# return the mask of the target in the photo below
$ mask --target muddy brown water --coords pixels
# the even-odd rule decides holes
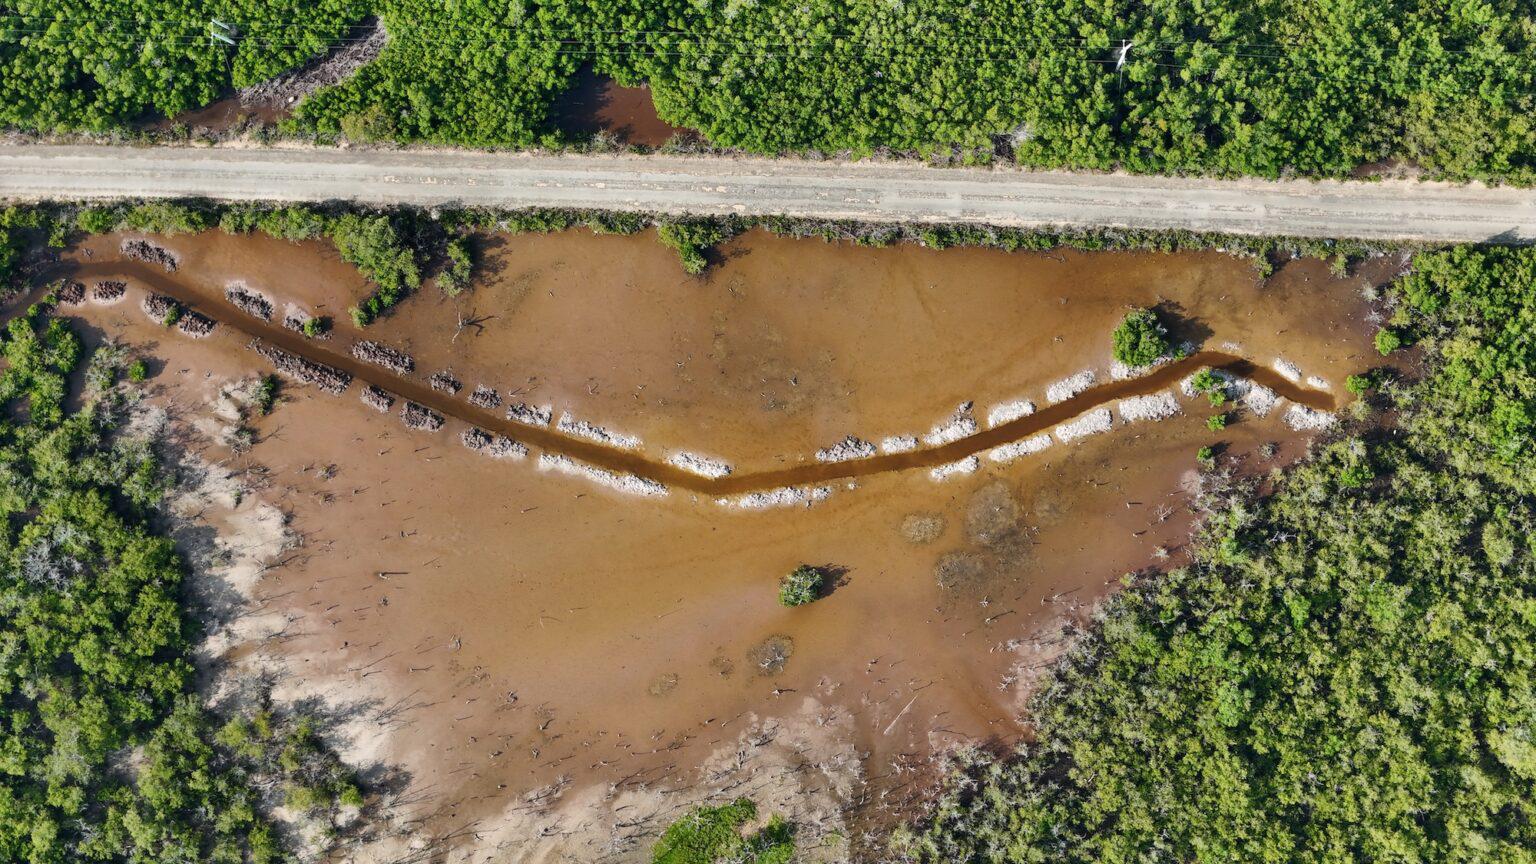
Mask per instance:
[[[1331,394],[1295,384],[1271,369],[1258,367],[1250,360],[1220,351],[1201,351],[1160,366],[1141,376],[1096,387],[1034,413],[940,446],[835,463],[804,464],[784,469],[710,479],[622,449],[604,446],[549,429],[507,420],[500,412],[481,409],[460,398],[440,392],[411,377],[392,374],[330,346],[334,340],[313,340],[273,322],[242,313],[226,300],[193,290],[151,264],[135,261],[81,264],[59,271],[86,283],[109,277],[128,277],[219,321],[225,326],[268,342],[294,354],[346,371],[358,382],[373,385],[457,419],[517,439],[546,451],[576,458],[597,466],[712,495],[730,495],[785,487],[867,477],[887,472],[941,466],[1051,429],[1090,410],[1129,397],[1155,393],[1204,367],[1224,370],[1274,390],[1281,397],[1319,410],[1332,411],[1335,405]]]
[[[155,132],[166,132],[178,127],[193,131],[201,130],[213,133],[227,132],[252,123],[262,126],[273,126],[292,115],[292,108],[265,104],[245,105],[237,94],[224,97],[208,105],[190,110],[169,118],[157,118],[140,122],[142,127]]]
[[[571,136],[589,137],[600,132],[612,133],[621,143],[651,147],[659,147],[675,134],[686,131],[661,119],[656,110],[649,87],[622,87],[613,78],[596,73],[590,66],[584,66],[573,79],[569,87],[556,101],[553,107],[556,125]]]
[[[424,834],[450,833],[473,821],[487,837],[481,853],[554,859],[542,846],[608,805],[669,788],[720,790],[710,779],[770,720],[784,741],[807,729],[846,745],[861,775],[851,796],[832,795],[857,814],[853,828],[890,818],[916,787],[910,766],[960,743],[1009,745],[1025,733],[1030,683],[1125,572],[1179,558],[1187,541],[1195,449],[1216,442],[1256,473],[1302,456],[1311,436],[1245,413],[1219,436],[1206,429],[1204,400],[1182,400],[1180,417],[1136,424],[938,483],[921,470],[837,477],[831,497],[817,506],[737,513],[687,494],[637,500],[519,462],[493,462],[458,445],[459,420],[438,434],[409,433],[397,418],[292,385],[273,415],[254,419],[258,443],[234,463],[264,466],[258,500],[282,506],[305,541],[258,585],[260,610],[292,621],[284,636],[261,645],[299,680],[372,717],[353,757],[402,766],[415,796],[398,805]],[[182,257],[174,276],[120,261],[117,237],[96,238],[70,256],[91,277],[126,276],[129,301],[77,314],[165,361],[151,383],[157,398],[190,411],[222,381],[267,369],[221,304],[225,282],[238,278],[284,303],[338,317],[338,331],[324,350],[343,356],[351,338],[374,338],[414,354],[419,378],[450,368],[471,390],[478,382],[644,439],[634,458],[655,466],[672,447],[728,459],[743,477],[870,469],[861,463],[816,464],[809,455],[847,435],[922,434],[964,402],[1043,401],[1046,386],[1086,367],[1107,378],[1109,332],[1128,305],[1159,305],[1181,316],[1204,350],[1251,359],[1258,378],[1281,356],[1342,392],[1343,376],[1371,365],[1370,319],[1361,291],[1386,271],[1335,278],[1320,261],[1295,261],[1267,280],[1230,256],[854,248],[750,234],[728,244],[721,263],[702,280],[682,274],[673,255],[647,236],[605,237],[573,232],[479,238],[483,272],[469,295],[447,299],[428,287],[362,335],[340,313],[368,288],[327,246],[212,234],[159,240]],[[222,321],[212,337],[194,341],[149,323],[137,305],[142,291],[172,287]],[[781,783],[803,800],[830,793],[830,751],[803,744],[803,772],[766,771],[739,789],[765,798]],[[792,611],[776,604],[776,580],[801,562],[834,567],[840,584],[824,599]],[[1214,355],[1111,387],[1162,389]],[[758,671],[773,644],[790,648],[782,669]],[[566,789],[536,808],[528,800],[553,783]],[[401,393],[391,374],[364,368],[383,387]],[[603,857],[573,846],[563,853],[580,861]],[[1019,438],[1019,428],[997,427],[981,434]],[[1253,455],[1273,441],[1274,460]]]

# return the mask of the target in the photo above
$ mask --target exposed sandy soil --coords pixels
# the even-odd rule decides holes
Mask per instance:
[[[868,848],[859,834],[892,818],[930,781],[929,758],[959,745],[1008,746],[1026,733],[1025,701],[1032,679],[1125,572],[1178,552],[1188,536],[1195,449],[1219,439],[1256,470],[1300,456],[1309,436],[1247,412],[1221,436],[1206,431],[1204,400],[1175,396],[1182,413],[1163,422],[1112,420],[1114,429],[936,481],[925,468],[866,476],[817,504],[742,513],[690,491],[639,499],[536,467],[537,459],[491,460],[459,445],[460,422],[423,434],[359,403],[357,382],[339,398],[291,383],[275,413],[255,422],[256,444],[231,464],[259,467],[264,487],[242,506],[277,506],[302,542],[249,584],[258,645],[224,645],[229,660],[284,672],[280,697],[321,696],[339,709],[351,759],[400,769],[408,779],[383,802],[390,816],[356,860],[399,860],[440,851],[446,861],[642,860],[659,829],[693,803],[748,794],[799,823],[808,860],[838,860]],[[1088,368],[1111,381],[1107,335],[1129,304],[1158,306],[1187,320],[1182,337],[1268,365],[1280,357],[1340,395],[1345,375],[1371,365],[1362,277],[1332,278],[1320,262],[1295,261],[1267,282],[1228,256],[854,249],[754,234],[734,241],[707,279],[688,278],[655,239],[572,233],[483,238],[486,276],[456,301],[427,288],[366,334],[415,355],[417,381],[448,367],[470,392],[478,384],[641,440],[636,453],[658,462],[677,449],[728,461],[739,473],[815,463],[815,452],[853,435],[864,441],[933,435],[967,401],[983,430],[990,406],[1026,398],[1044,411],[1050,386]],[[342,312],[366,287],[327,247],[212,234],[158,240],[181,257],[177,273],[161,276],[213,300],[235,278],[285,304],[338,317],[332,351],[358,338]],[[151,383],[160,402],[207,404],[223,384],[266,369],[226,308],[212,337],[196,341],[150,323],[138,307],[144,286],[119,259],[119,237],[89,243],[90,267],[129,274],[129,302],[79,310],[91,324],[164,358]],[[797,610],[776,604],[776,580],[802,561],[837,574],[830,596]],[[1272,440],[1279,455],[1262,465],[1254,451]],[[482,322],[454,336],[461,313]]]

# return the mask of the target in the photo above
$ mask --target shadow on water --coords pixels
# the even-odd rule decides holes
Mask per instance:
[[[555,102],[553,110],[555,125],[567,135],[580,140],[605,132],[613,134],[620,143],[648,147],[659,147],[675,134],[686,130],[671,125],[658,116],[649,89],[645,87],[625,87],[587,65],[582,67],[573,78],[570,86]]]

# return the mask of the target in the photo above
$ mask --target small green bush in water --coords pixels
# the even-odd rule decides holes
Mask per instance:
[[[143,382],[147,377],[148,371],[146,363],[142,360],[135,360],[128,368],[127,373],[129,380],[135,383]]]
[[[793,860],[795,849],[792,827],[775,815],[762,829],[749,835],[742,835],[741,827],[756,817],[758,808],[750,799],[740,798],[721,807],[700,807],[691,811],[669,827],[653,849],[652,864],[716,864],[721,861],[736,864],[788,864]]]
[[[1130,311],[1113,333],[1113,355],[1115,359],[1129,366],[1138,367],[1149,365],[1168,352],[1171,346],[1166,329],[1157,318],[1156,313],[1149,309],[1141,308]]]
[[[1191,384],[1196,392],[1205,394],[1213,407],[1219,407],[1225,403],[1228,395],[1224,380],[1209,368],[1203,368],[1192,379]]]
[[[1214,431],[1220,431],[1225,429],[1229,421],[1229,415],[1225,413],[1221,413],[1209,417],[1206,424],[1209,430]]]
[[[1374,341],[1376,349],[1384,356],[1392,353],[1405,345],[1404,337],[1399,331],[1388,328],[1383,328],[1376,333]]]
[[[315,316],[305,320],[302,326],[302,331],[306,337],[313,338],[317,338],[330,331],[331,326],[331,322],[329,318],[325,316]]]
[[[447,264],[438,276],[438,284],[443,291],[450,296],[456,296],[469,286],[473,271],[473,255],[467,239],[460,237],[448,242],[445,249]]]
[[[723,224],[712,221],[667,223],[660,225],[657,230],[658,237],[662,243],[677,252],[681,259],[685,271],[694,276],[704,272],[708,266],[706,250],[728,239],[731,233]]]
[[[808,604],[818,598],[824,582],[823,574],[816,568],[806,565],[801,565],[782,579],[779,591],[779,599],[782,605],[792,607]]]
[[[272,410],[276,403],[279,384],[279,380],[276,375],[268,374],[262,378],[257,396],[257,405],[263,415],[269,414]]]

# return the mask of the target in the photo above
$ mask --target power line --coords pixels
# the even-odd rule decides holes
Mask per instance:
[[[604,41],[467,34],[455,39],[431,39],[414,36],[392,37],[391,41],[407,45],[449,46],[454,47],[495,46],[532,48],[554,46],[564,49],[545,52],[554,55],[688,57],[721,58],[731,57],[774,58],[822,56],[835,48],[847,48],[828,41],[777,44],[781,50],[769,51],[758,41],[698,37],[657,43],[619,40]],[[996,60],[1018,53],[1014,50],[1039,46],[996,40],[988,51],[966,51],[947,46],[903,46],[896,40],[879,43],[867,42],[864,47],[946,58]],[[110,33],[91,34],[93,43],[143,49],[161,46],[201,47],[209,43],[208,34],[144,36]],[[319,40],[315,42],[278,42],[246,36],[241,40],[269,50],[327,50],[362,40]],[[1321,62],[1339,55],[1289,54],[1263,54],[1215,51],[1215,56],[1295,64]],[[1076,45],[1059,47],[1056,55],[1032,54],[1029,59],[1054,56],[1094,64],[1121,66],[1118,56],[1069,58],[1065,55],[1095,51],[1111,53],[1106,47]],[[1395,62],[1392,57],[1372,57],[1356,54],[1352,65],[1377,65]],[[1506,54],[1483,58],[1487,62],[1518,63],[1520,55]],[[51,31],[34,31],[35,36],[69,38]],[[1156,63],[1157,66],[1184,68],[1189,64]],[[1173,53],[1173,48],[1151,49],[1157,53]],[[695,45],[701,50],[680,50],[687,45]],[[0,31],[0,44],[8,41]],[[1136,61],[1126,60],[1133,69]]]
[[[652,37],[688,37],[682,41],[714,40],[734,44],[761,44],[767,36],[770,44],[785,45],[823,44],[829,41],[854,42],[883,42],[931,35],[935,38],[961,38],[968,42],[1023,47],[1039,44],[1074,44],[1109,51],[1115,48],[1109,33],[1102,39],[1076,39],[1060,37],[1025,42],[1001,38],[980,38],[956,33],[954,29],[908,27],[905,31],[888,34],[839,32],[823,34],[814,40],[792,39],[770,40],[781,33],[742,34],[738,30],[726,38],[685,30],[609,29],[597,28],[561,31],[532,27],[531,31],[566,37],[561,42],[602,43],[590,38],[591,34]],[[86,23],[134,24],[160,24],[203,32],[207,21],[189,19],[137,18],[80,15],[54,16],[0,13],[0,19],[19,19],[28,23],[50,22],[71,25]],[[521,26],[487,22],[474,24],[476,31],[445,39],[421,37],[422,24],[414,24],[412,33],[390,36],[392,40],[423,44],[460,45],[466,39],[487,40],[481,31],[509,31]],[[1162,39],[1149,41],[1147,45],[1218,47],[1232,49],[1249,49],[1305,47],[1309,42],[1229,42],[1205,39]],[[295,22],[272,22],[259,25],[261,29],[279,29],[329,33],[354,26]],[[1428,49],[1443,53],[1470,54],[1488,47],[1458,49],[1441,46],[1411,47],[1380,45],[1372,48],[1383,53],[1417,53]],[[365,41],[369,36],[343,36],[324,40],[329,44],[338,45]],[[309,42],[289,45],[262,40],[258,43],[270,47],[308,47]],[[10,28],[12,32],[48,35],[52,30]],[[461,24],[436,25],[438,32],[461,30]],[[645,45],[635,40],[620,39],[613,44]]]

